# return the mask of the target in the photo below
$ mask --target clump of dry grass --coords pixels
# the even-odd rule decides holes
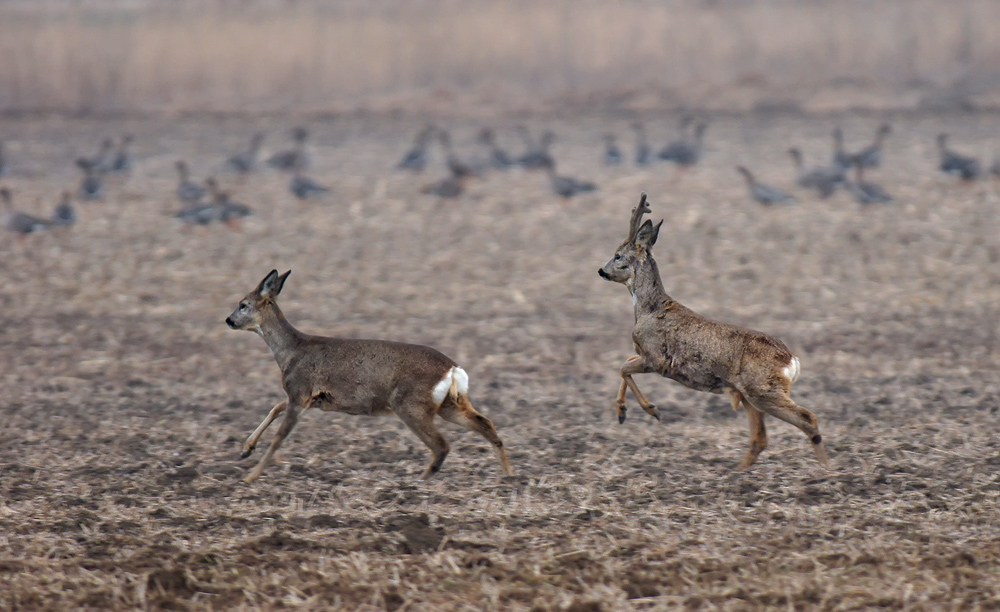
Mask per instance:
[[[472,107],[507,105],[535,108],[547,100],[608,101],[644,109],[685,105],[741,108],[797,105],[824,111],[854,107],[913,107],[926,93],[957,88],[956,96],[937,95],[936,102],[958,104],[978,95],[982,104],[997,104],[993,68],[1000,60],[1000,44],[992,32],[1000,7],[988,0],[941,1],[933,0],[710,3],[690,0],[661,3],[633,0],[625,3],[583,2],[450,2],[445,4],[351,3],[117,3],[0,3],[0,110],[119,111],[325,111],[356,107],[430,109],[463,104]]]

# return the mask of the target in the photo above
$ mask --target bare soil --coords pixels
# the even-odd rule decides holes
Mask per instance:
[[[109,121],[26,119],[0,122],[13,170],[6,183],[23,211],[46,212],[77,178],[70,162],[106,134],[135,133],[139,166],[127,181],[110,186],[106,202],[80,204],[81,222],[71,232],[0,243],[0,368],[4,433],[0,438],[0,610],[248,610],[284,608],[364,610],[1000,610],[1000,442],[997,437],[1000,285],[1000,198],[988,180],[966,187],[935,173],[934,135],[949,130],[957,148],[992,157],[993,115],[898,118],[876,179],[897,197],[891,205],[863,209],[842,193],[822,202],[799,190],[797,206],[762,208],[749,201],[733,165],[746,163],[768,183],[793,186],[786,147],[799,144],[813,164],[829,159],[829,129],[840,122],[853,149],[867,141],[880,118],[862,116],[816,119],[779,116],[716,118],[709,129],[704,163],[680,177],[669,166],[605,168],[598,165],[601,132],[627,133],[627,121],[616,117],[527,118],[530,127],[555,129],[560,172],[599,182],[600,192],[565,203],[552,195],[543,176],[514,170],[475,181],[458,203],[421,196],[418,187],[445,174],[439,157],[420,178],[390,170],[421,124],[415,120],[367,117],[314,122],[313,177],[332,186],[332,198],[302,207],[286,193],[287,177],[271,172],[223,184],[258,212],[239,232],[182,230],[166,213],[174,209],[172,163],[183,156],[201,178],[260,127],[269,131],[271,151],[279,147],[291,122],[254,118]],[[471,374],[471,398],[497,425],[518,475],[503,480],[489,446],[475,435],[442,423],[453,449],[437,479],[419,481],[429,455],[398,420],[308,412],[284,446],[283,461],[250,486],[240,480],[260,455],[239,461],[239,445],[282,396],[277,368],[258,336],[230,331],[222,320],[271,268],[293,269],[281,300],[288,318],[306,332],[427,343],[454,357]],[[666,218],[655,253],[671,296],[707,315],[775,334],[797,353],[804,368],[793,397],[817,413],[829,447],[833,469],[819,469],[802,432],[769,418],[770,445],[750,472],[733,471],[748,444],[745,418],[719,396],[700,394],[648,374],[636,380],[665,417],[656,423],[633,404],[624,426],[613,415],[619,365],[631,354],[631,305],[627,291],[595,274],[620,242],[641,189],[650,193],[654,219]],[[475,124],[454,123],[461,153],[472,155]],[[648,123],[658,145],[672,135],[674,116]],[[516,150],[511,119],[497,122],[505,145]]]

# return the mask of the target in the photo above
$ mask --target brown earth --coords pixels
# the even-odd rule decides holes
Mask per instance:
[[[272,151],[291,124],[257,119],[138,120],[125,123],[58,119],[4,120],[0,126],[13,167],[7,184],[24,210],[45,212],[77,178],[69,161],[95,148],[100,136],[130,130],[137,135],[138,170],[102,203],[80,203],[81,223],[67,235],[41,235],[1,244],[0,363],[5,427],[0,450],[0,610],[238,609],[451,610],[1000,610],[1000,443],[997,438],[1000,287],[998,193],[988,180],[966,187],[935,173],[934,134],[950,130],[958,148],[992,157],[993,115],[898,118],[877,180],[897,197],[891,205],[863,209],[842,193],[823,203],[799,191],[799,205],[766,209],[749,202],[733,165],[745,162],[770,183],[792,184],[785,148],[798,143],[814,163],[827,160],[831,126],[843,123],[852,149],[868,139],[878,118],[809,119],[776,115],[714,119],[703,164],[680,178],[668,167],[606,169],[598,165],[601,132],[627,133],[627,121],[616,117],[528,118],[532,128],[553,127],[561,172],[598,181],[600,192],[564,204],[551,195],[543,176],[512,170],[474,183],[460,202],[440,203],[418,193],[419,186],[444,174],[439,159],[422,178],[390,171],[420,123],[388,117],[316,121],[313,177],[332,186],[333,198],[301,208],[285,193],[286,178],[273,172],[224,184],[259,213],[237,233],[220,227],[185,232],[164,213],[174,209],[172,163],[183,155],[203,177],[257,128],[269,129]],[[428,453],[399,421],[308,412],[285,446],[283,460],[250,486],[240,480],[259,455],[240,462],[238,446],[282,395],[276,367],[259,337],[226,329],[224,316],[272,268],[293,269],[281,300],[288,318],[304,331],[428,343],[457,359],[470,372],[472,399],[499,429],[518,475],[503,480],[484,440],[444,424],[453,451],[435,481],[418,481]],[[595,274],[621,241],[640,190],[649,191],[654,219],[666,218],[655,250],[668,292],[700,313],[774,333],[799,355],[804,369],[793,396],[816,412],[829,445],[833,469],[819,469],[801,432],[770,419],[770,445],[749,473],[733,472],[748,443],[745,420],[720,396],[699,394],[648,374],[636,380],[665,416],[656,423],[634,405],[624,426],[613,417],[618,365],[631,354],[629,296]],[[470,154],[475,125],[455,122],[456,141]],[[668,139],[675,117],[649,122],[656,143]],[[511,118],[496,122],[506,144],[515,149]]]

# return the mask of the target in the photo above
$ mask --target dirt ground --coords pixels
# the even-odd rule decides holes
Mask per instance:
[[[505,118],[494,121],[505,147],[520,149],[511,129],[519,121],[556,131],[560,172],[598,181],[600,191],[565,204],[551,194],[544,176],[515,170],[473,182],[461,201],[439,203],[418,188],[445,174],[439,156],[421,177],[390,170],[421,124],[415,119],[363,117],[313,121],[312,176],[334,190],[328,200],[300,207],[286,192],[287,177],[272,171],[242,181],[222,174],[224,185],[258,212],[236,233],[222,226],[187,232],[166,214],[175,209],[173,162],[183,156],[200,179],[262,128],[272,151],[284,144],[293,120],[257,118],[108,120],[8,119],[0,123],[12,169],[5,179],[20,210],[45,213],[78,178],[70,161],[95,149],[102,135],[136,134],[137,169],[127,181],[111,185],[105,202],[79,204],[81,222],[70,232],[0,242],[0,362],[5,430],[0,440],[0,610],[251,609],[628,611],[633,610],[1000,610],[999,438],[1000,197],[989,180],[967,186],[935,173],[934,135],[946,129],[958,149],[992,158],[995,115],[898,117],[881,169],[871,174],[897,198],[891,205],[862,208],[842,192],[823,202],[799,190],[795,206],[764,208],[750,202],[733,165],[744,162],[769,183],[793,187],[786,147],[798,144],[811,164],[828,160],[831,127],[843,124],[852,150],[868,141],[880,117],[803,118],[777,115],[713,118],[703,164],[681,177],[667,166],[604,168],[598,164],[602,132],[616,131],[630,150],[626,118],[585,115],[561,118]],[[483,439],[442,423],[453,450],[436,480],[418,480],[429,454],[400,422],[309,411],[285,444],[283,461],[250,486],[240,480],[260,455],[240,461],[240,444],[282,395],[277,368],[260,337],[229,330],[222,320],[271,268],[293,270],[280,301],[290,321],[305,332],[428,343],[456,359],[471,374],[471,399],[496,423],[517,475],[505,479]],[[803,365],[792,396],[816,412],[830,450],[832,469],[819,469],[802,432],[769,418],[770,445],[750,472],[733,471],[748,446],[746,419],[721,396],[700,394],[649,374],[635,379],[664,415],[657,423],[633,404],[624,426],[613,414],[619,364],[631,355],[631,304],[626,288],[601,280],[596,273],[626,234],[629,212],[643,189],[649,193],[654,219],[666,218],[655,252],[669,294],[705,315],[769,332],[786,341]],[[460,153],[473,155],[475,122],[451,123]],[[672,137],[675,116],[648,121],[654,145]]]

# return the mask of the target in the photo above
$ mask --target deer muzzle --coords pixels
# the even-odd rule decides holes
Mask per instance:
[[[604,270],[603,268],[599,268],[598,272],[599,276],[600,276],[605,279],[610,280],[609,276],[608,275]]]

